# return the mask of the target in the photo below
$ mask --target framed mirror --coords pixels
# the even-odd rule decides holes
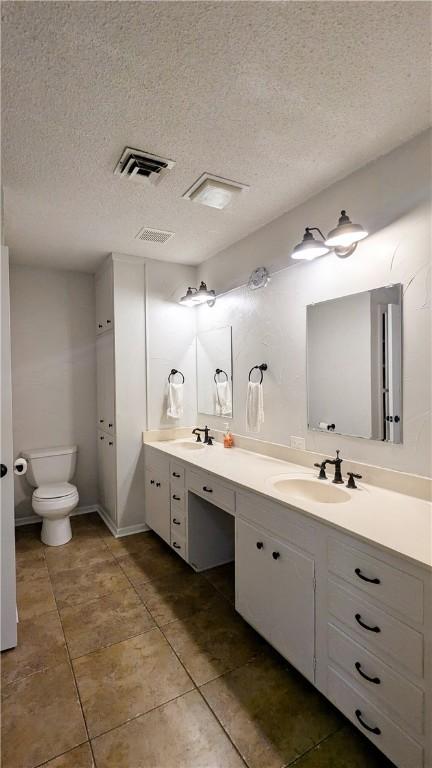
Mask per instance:
[[[197,385],[198,409],[199,413],[232,418],[232,332],[231,325],[202,332],[197,335]]]
[[[396,443],[402,442],[402,284],[396,284],[307,306],[307,392],[309,429]]]

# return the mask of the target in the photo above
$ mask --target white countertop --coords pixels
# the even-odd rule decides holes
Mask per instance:
[[[146,442],[146,446],[157,449],[192,466],[209,472],[246,490],[255,492],[313,517],[318,520],[336,527],[420,564],[432,568],[432,504],[427,501],[356,481],[359,489],[351,490],[339,485],[351,498],[345,503],[324,503],[282,495],[272,486],[272,480],[281,476],[316,479],[319,470],[298,465],[238,448],[225,449],[219,442],[196,451],[185,448],[185,443],[193,443],[193,439],[181,439]],[[326,471],[331,478],[333,468],[329,466]],[[315,481],[321,484],[327,481]]]

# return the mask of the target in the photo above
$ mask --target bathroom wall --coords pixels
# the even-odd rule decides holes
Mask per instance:
[[[11,305],[12,365],[14,455],[27,448],[77,443],[79,451],[75,481],[80,493],[80,507],[98,502],[96,451],[96,389],[94,275],[75,272],[31,268],[12,264],[10,273]],[[25,517],[31,514],[31,488],[24,477],[15,477],[15,496],[16,518]]]
[[[197,310],[198,330],[231,324],[233,328],[233,384],[234,406],[233,431],[245,435],[245,399],[248,371],[252,365],[267,361],[269,368],[264,377],[265,397],[265,423],[259,438],[289,445],[291,436],[305,437],[307,449],[329,455],[338,447],[346,458],[423,475],[431,475],[431,207],[430,196],[431,136],[428,132],[341,181],[201,265],[199,277],[218,293],[234,289],[218,299],[214,308],[202,307]],[[403,443],[399,445],[307,431],[306,411],[306,305],[313,303],[398,282],[403,283]],[[292,262],[289,257],[292,248],[302,237],[305,225],[317,225],[325,232],[334,227],[341,207],[346,207],[353,220],[362,223],[371,233],[350,258],[343,260],[331,255],[309,262]],[[264,289],[252,292],[245,287],[233,288],[244,283],[252,269],[260,265],[266,266],[273,272],[270,284]],[[221,427],[223,419],[204,417],[213,428]]]
[[[171,263],[149,260],[146,264],[146,295],[147,339],[147,429],[161,429],[174,426],[188,426],[196,424],[196,378],[195,355],[196,318],[195,310],[179,305],[178,300],[185,292],[188,286],[196,286],[196,268]],[[174,420],[167,416],[167,377],[173,367],[183,372],[185,378],[184,395],[184,414],[182,418]],[[176,376],[175,381],[181,381],[180,377]]]

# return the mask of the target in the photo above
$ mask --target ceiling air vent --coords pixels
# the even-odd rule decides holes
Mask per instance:
[[[174,236],[174,232],[165,231],[151,228],[147,227],[143,227],[137,234],[135,239],[139,239],[139,240],[153,243],[164,244],[170,239]]]
[[[119,175],[125,179],[138,181],[146,183],[157,184],[166,173],[174,167],[175,163],[174,161],[162,158],[144,151],[126,147],[124,150],[120,159],[114,170],[114,175]]]

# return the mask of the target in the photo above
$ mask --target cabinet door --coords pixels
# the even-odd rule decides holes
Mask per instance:
[[[314,680],[315,610],[314,563],[313,558],[301,552],[297,548],[265,534],[258,529],[242,520],[238,520],[236,540],[236,606],[240,613],[291,663],[310,680]]]
[[[101,505],[105,510],[105,488],[104,465],[104,456],[105,452],[104,449],[105,445],[104,444],[107,437],[102,431],[98,431],[97,442],[98,473],[99,496]]]
[[[168,543],[170,543],[170,505],[169,482],[169,476],[166,472],[166,476],[158,470],[146,468],[146,493],[145,497],[146,505],[146,521],[150,528],[155,531],[158,535]]]
[[[104,507],[111,520],[116,524],[116,493],[117,489],[116,482],[116,466],[115,443],[114,438],[109,435],[105,435],[105,440],[103,441],[104,449],[104,459],[103,464],[104,468],[103,472],[104,476],[104,492],[105,502]]]
[[[115,403],[114,390],[114,344],[113,333],[107,333],[97,338],[96,347],[97,381],[97,412],[98,428],[110,433],[114,433],[115,424],[114,419]]]
[[[96,332],[99,334],[113,327],[113,280],[112,265],[109,265],[99,273],[96,279]]]

